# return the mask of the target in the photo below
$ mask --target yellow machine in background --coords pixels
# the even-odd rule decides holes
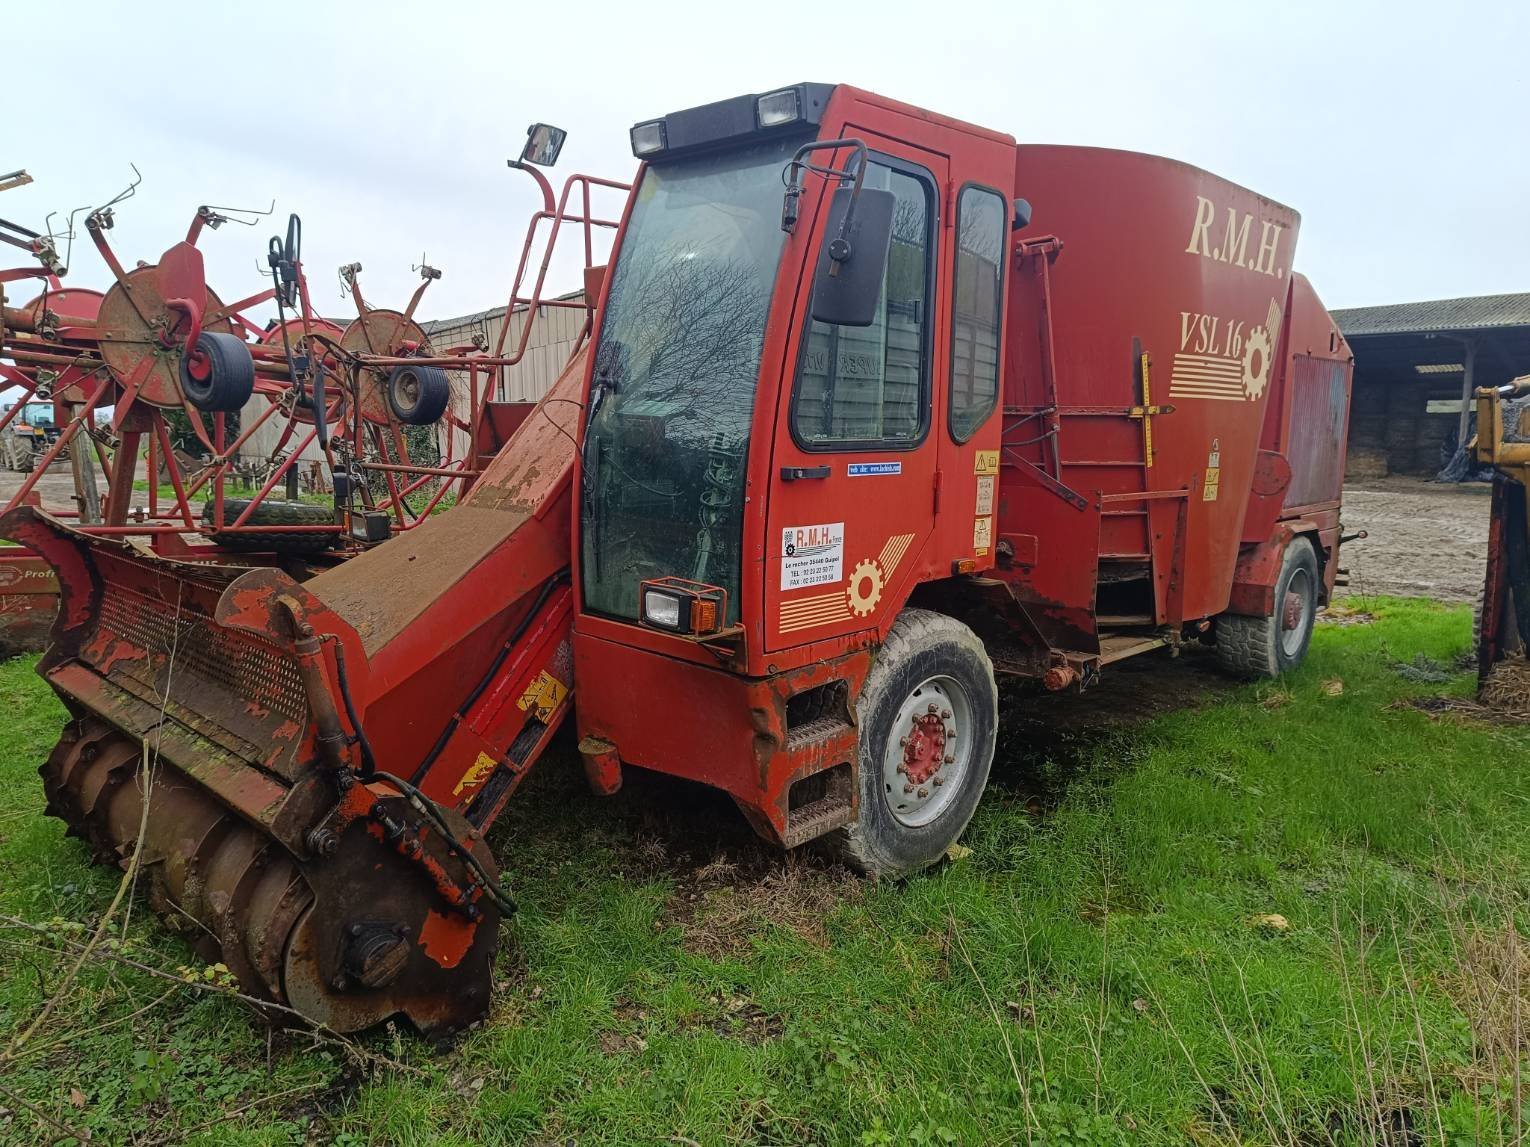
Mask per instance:
[[[1530,375],[1524,375],[1502,386],[1477,389],[1477,435],[1472,444],[1477,461],[1495,468],[1487,562],[1477,647],[1479,676],[1485,679],[1496,664],[1511,658],[1522,659],[1530,643],[1530,526],[1526,497],[1530,476],[1530,401],[1516,402],[1530,397]]]

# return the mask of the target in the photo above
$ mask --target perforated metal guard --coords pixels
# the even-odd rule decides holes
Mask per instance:
[[[207,697],[199,691],[212,684],[239,701],[250,702],[298,723],[307,723],[307,710],[301,681],[295,664],[272,647],[245,633],[236,635],[217,626],[210,618],[183,605],[179,608],[120,587],[109,587],[102,599],[98,627],[149,653],[148,659],[112,660],[106,667],[107,677],[127,677],[163,696],[168,690],[169,699],[247,736],[235,714],[208,712]]]

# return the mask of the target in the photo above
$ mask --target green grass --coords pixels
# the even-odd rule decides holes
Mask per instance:
[[[94,961],[17,1063],[0,1063],[0,1142],[35,1143],[57,1133],[16,1099],[105,1141],[240,1143],[1223,1143],[1512,1142],[1530,1007],[1530,775],[1526,729],[1421,712],[1398,699],[1472,691],[1457,662],[1468,641],[1469,609],[1381,601],[1374,624],[1319,629],[1308,664],[1286,682],[1226,689],[1207,668],[1163,661],[1105,677],[1091,704],[1023,698],[961,859],[905,884],[865,885],[809,856],[786,858],[752,842],[728,801],[679,783],[639,774],[611,801],[586,796],[568,751],[544,762],[493,837],[522,910],[505,929],[492,1017],[445,1056],[387,1030],[361,1042],[389,1062],[358,1068],[344,1050],[263,1032],[237,1002],[187,991],[118,965]],[[10,716],[0,768],[0,913],[93,925],[117,884],[43,813],[35,768],[52,744],[62,712],[23,661],[0,665],[0,699]],[[68,968],[50,941],[0,927],[0,1050]],[[137,959],[172,971],[193,959],[135,904],[125,937]],[[1203,703],[1133,723],[1110,711],[1162,692],[1203,693]],[[1445,684],[1418,683],[1393,667],[1420,657],[1448,668]]]

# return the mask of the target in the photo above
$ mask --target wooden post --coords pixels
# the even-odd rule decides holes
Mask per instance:
[[[1461,410],[1459,414],[1457,444],[1459,449],[1466,449],[1467,445],[1471,413],[1473,409],[1474,381],[1474,364],[1477,341],[1469,339],[1464,341],[1464,367]]]

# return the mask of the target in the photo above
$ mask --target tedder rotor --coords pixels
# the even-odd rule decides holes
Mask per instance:
[[[550,159],[540,125],[529,134],[525,161],[544,201],[527,230],[498,345],[434,346],[415,312],[440,271],[422,266],[420,285],[402,311],[371,306],[362,294],[359,263],[340,270],[357,314],[348,323],[315,313],[302,263],[299,219],[268,245],[269,286],[230,303],[208,285],[198,239],[230,217],[201,207],[186,236],[154,262],[127,266],[107,242],[116,202],[90,214],[84,225],[114,281],[104,293],[64,288],[53,240],[21,228],[18,242],[39,264],[3,273],[2,283],[40,281],[42,293],[2,312],[0,378],[7,400],[52,404],[59,431],[5,508],[12,563],[46,571],[60,606],[42,669],[72,713],[61,740],[41,770],[49,808],[106,863],[143,862],[155,907],[207,957],[229,965],[245,990],[339,1031],[355,1030],[399,1014],[427,1033],[457,1028],[482,1012],[499,920],[511,906],[468,809],[383,772],[353,708],[371,678],[364,646],[351,648],[357,669],[347,678],[332,615],[301,588],[305,580],[412,537],[437,509],[469,496],[533,404],[500,401],[501,378],[527,354],[534,320],[548,307],[579,308],[584,324],[570,353],[579,361],[591,325],[585,300],[542,298],[559,234],[580,234],[587,269],[603,233],[619,222],[592,209],[593,192],[626,194],[627,184],[571,175],[559,196],[529,161]],[[75,508],[41,507],[39,479],[66,459],[75,465]],[[279,431],[255,490],[240,494],[248,444],[264,426]],[[295,499],[301,462],[316,455],[333,498]],[[399,607],[383,583],[357,584],[358,603],[379,616]],[[550,733],[558,700],[513,711]],[[345,694],[339,710],[309,705],[333,687]],[[517,343],[506,346],[511,316],[523,313]],[[276,312],[264,325],[251,317],[258,307]],[[437,447],[420,452],[420,427]]]

